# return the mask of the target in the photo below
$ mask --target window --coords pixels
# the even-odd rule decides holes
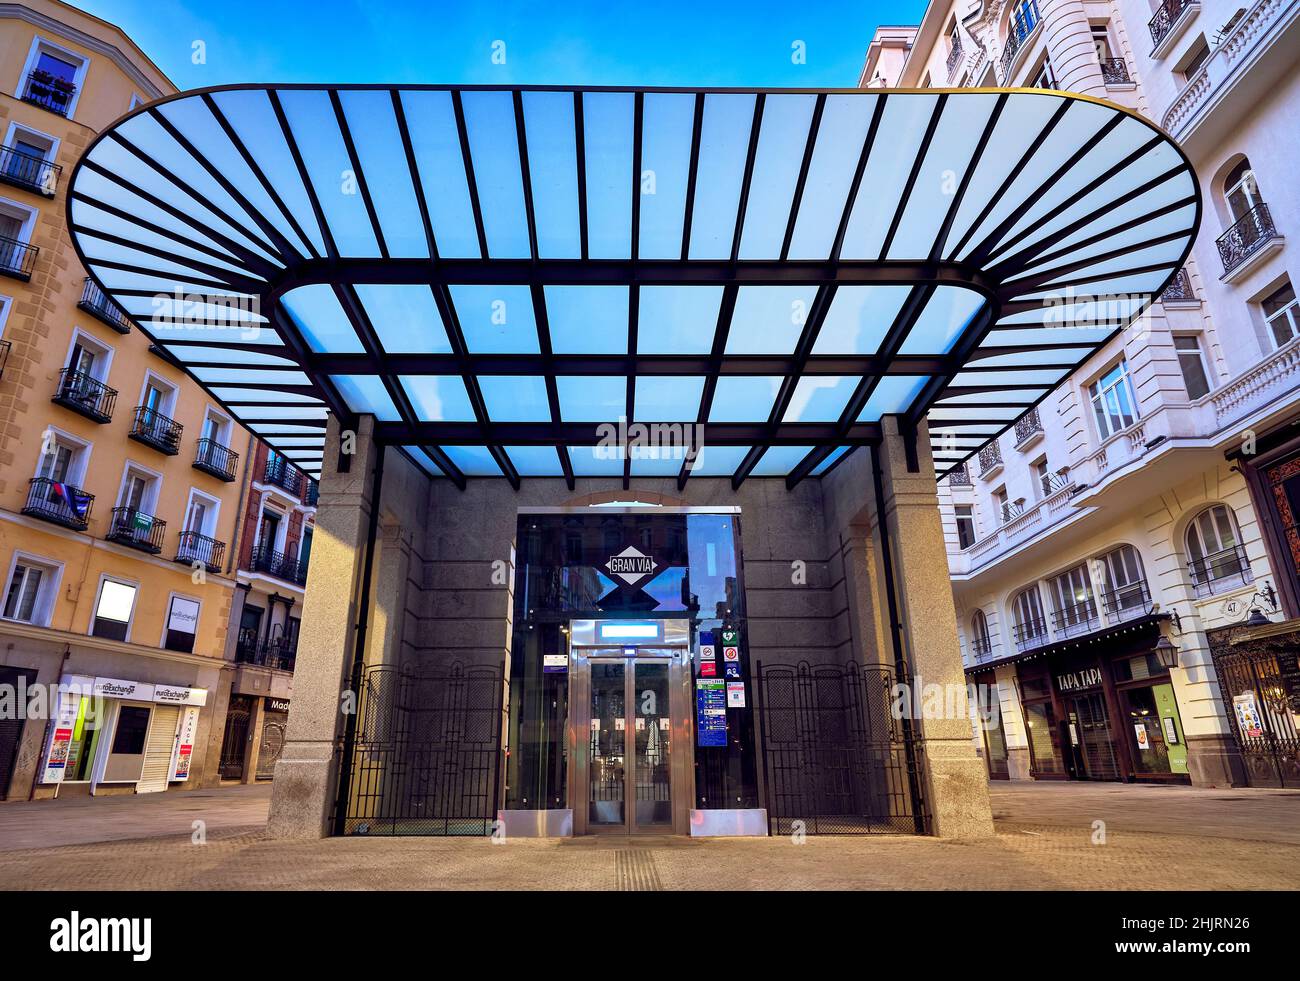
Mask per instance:
[[[1199,513],[1187,528],[1186,539],[1190,573],[1198,595],[1204,595],[1235,587],[1251,581],[1251,575],[1234,516],[1225,505],[1215,505]]]
[[[972,505],[956,505],[954,509],[959,545],[962,550],[969,548],[976,540],[975,524]]]
[[[1137,417],[1129,381],[1126,361],[1121,359],[1119,363],[1090,385],[1089,392],[1095,415],[1099,437],[1103,442],[1134,423]]]
[[[1050,590],[1055,608],[1055,626],[1062,636],[1069,636],[1091,629],[1096,619],[1096,607],[1093,599],[1090,579],[1086,566],[1081,564],[1053,578],[1050,583]]]
[[[1282,286],[1263,301],[1261,305],[1269,332],[1275,345],[1280,348],[1296,337],[1300,335],[1300,310],[1293,287],[1288,280]]]
[[[1189,399],[1199,399],[1210,391],[1210,385],[1198,337],[1194,335],[1175,335],[1174,343]]]
[[[25,101],[62,116],[71,117],[76,105],[87,66],[86,59],[38,36],[34,41],[21,75],[16,95]]]
[[[163,648],[180,652],[193,653],[200,607],[199,601],[180,596],[172,596],[169,606],[163,641]]]
[[[1056,89],[1057,85],[1049,58],[1045,55],[1038,69],[1032,76],[1029,82],[1029,88]]]
[[[1038,458],[1031,466],[1034,479],[1035,492],[1040,499],[1047,497],[1053,492],[1052,485],[1052,477],[1046,456],[1045,455]]]
[[[1041,599],[1036,585],[1029,587],[1016,595],[1013,604],[1015,623],[1015,633],[1018,647],[1023,649],[1027,646],[1031,646],[1030,642],[1046,636],[1046,626],[1042,610]]]
[[[1175,70],[1182,78],[1184,83],[1191,79],[1210,56],[1210,48],[1205,38],[1201,35],[1190,49],[1189,53]]]
[[[1224,196],[1234,223],[1242,219],[1262,202],[1259,187],[1248,159],[1244,158],[1229,173],[1224,182]]]
[[[1015,6],[1009,26],[1009,36],[1014,38],[1018,41],[1022,41],[1031,33],[1038,23],[1039,15],[1035,0],[1021,0]]]
[[[13,202],[0,200],[0,270],[23,276],[30,274],[29,260],[32,252],[28,243],[35,220],[36,212]]]
[[[137,590],[137,585],[118,580],[106,578],[102,582],[93,618],[91,635],[125,642],[128,638]]]
[[[44,626],[48,625],[55,592],[58,568],[37,562],[25,556],[19,556],[15,561],[5,594],[3,610],[4,619]]]
[[[994,491],[992,496],[996,512],[1000,523],[1004,523],[1010,520],[1008,497],[1005,487],[999,487]]]
[[[140,706],[124,705],[119,709],[117,724],[111,748],[111,754],[133,756],[143,755],[151,712],[150,708]]]
[[[46,163],[54,160],[57,140],[14,123],[10,125],[5,142],[6,151],[3,156],[3,176],[8,182],[52,196],[57,188],[55,169]]]
[[[1113,56],[1108,27],[1106,24],[1093,24],[1091,28],[1092,37],[1098,59],[1102,62],[1109,61]]]
[[[1131,545],[1123,545],[1102,556],[1100,563],[1105,589],[1103,604],[1110,622],[1114,623],[1146,611],[1149,601],[1140,557]]]
[[[972,645],[974,652],[977,656],[987,656],[991,650],[991,643],[985,613],[981,610],[976,610],[973,615],[971,623],[972,635]]]
[[[66,366],[70,374],[81,380],[103,382],[107,380],[112,358],[112,348],[99,343],[88,335],[77,330],[74,335]]]

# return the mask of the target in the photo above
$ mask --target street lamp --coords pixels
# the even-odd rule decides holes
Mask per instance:
[[[1172,644],[1168,638],[1162,635],[1155,646],[1154,651],[1162,667],[1168,670],[1178,667],[1179,648]]]

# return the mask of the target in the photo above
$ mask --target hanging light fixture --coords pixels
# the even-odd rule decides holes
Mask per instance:
[[[1172,644],[1168,638],[1162,635],[1155,646],[1154,651],[1162,667],[1168,670],[1178,667],[1179,648]]]

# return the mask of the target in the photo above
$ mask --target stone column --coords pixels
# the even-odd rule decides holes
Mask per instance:
[[[360,418],[348,472],[338,472],[340,433],[338,421],[331,417],[327,431],[310,569],[306,588],[294,676],[294,688],[284,750],[276,765],[268,831],[275,838],[318,838],[328,835],[339,772],[334,750],[343,737],[345,716],[341,711],[341,694],[350,683],[361,580],[372,499],[377,450],[372,440],[373,416]]]
[[[1075,0],[1037,0],[1043,20],[1044,42],[1046,46],[1058,89],[1104,98],[1107,92],[1084,6]]]
[[[889,537],[901,631],[915,686],[937,685],[946,695],[952,685],[963,690],[957,704],[966,704],[965,679],[958,638],[958,631],[937,498],[936,479],[924,422],[917,436],[918,472],[908,472],[905,448],[895,416],[883,419],[884,438],[879,454],[883,492],[883,521]],[[972,838],[993,835],[986,766],[974,750],[969,712],[966,717],[921,718],[913,722],[923,753],[924,792],[934,834],[947,838]],[[888,617],[887,598],[881,598],[882,616]]]

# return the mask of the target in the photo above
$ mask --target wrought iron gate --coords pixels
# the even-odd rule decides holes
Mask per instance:
[[[765,799],[771,834],[788,834],[800,827],[812,834],[926,833],[928,826],[921,794],[919,744],[909,737],[904,724],[891,710],[896,673],[885,666],[827,665],[768,666],[758,663],[756,674]]]
[[[231,698],[228,709],[219,766],[221,778],[227,780],[243,780],[252,712],[251,699],[247,696],[236,695]]]
[[[444,669],[426,669],[420,672],[390,667],[366,668],[360,689],[359,716],[344,823],[339,833],[347,835],[488,835],[496,818],[503,705],[502,666],[467,668],[456,662]]]
[[[1237,645],[1211,637],[1212,657],[1231,728],[1244,761],[1250,786],[1291,788],[1300,786],[1300,741],[1293,714],[1300,709],[1300,704],[1292,704],[1294,685],[1288,686],[1282,674],[1279,657],[1297,658],[1295,635],[1282,638],[1243,642]]]

